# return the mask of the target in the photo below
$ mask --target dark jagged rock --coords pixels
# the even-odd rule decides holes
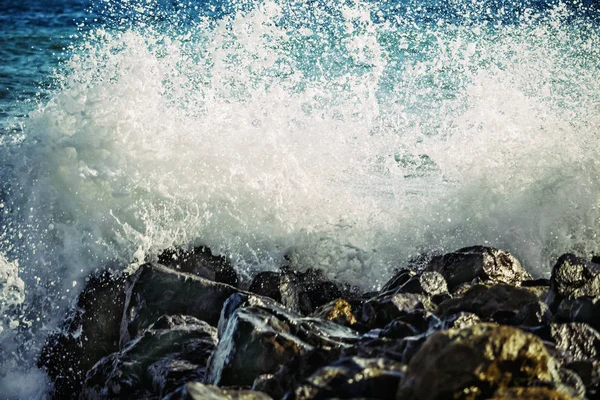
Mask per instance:
[[[407,312],[417,309],[432,310],[434,306],[429,298],[425,295],[412,293],[400,293],[392,294],[384,293],[367,301],[363,304],[359,320],[366,326],[371,329],[378,328],[382,328],[395,319],[403,315]]]
[[[221,335],[219,344],[209,363],[208,383],[220,385],[252,385],[257,376],[276,372],[279,366],[291,360],[296,356],[305,354],[315,349],[331,350],[350,345],[358,340],[356,332],[331,322],[313,318],[307,318],[283,308],[266,305],[257,305],[249,307],[243,307],[242,295],[232,296],[231,301],[238,305],[238,309],[226,303],[222,317],[227,322],[220,325],[226,327]]]
[[[459,399],[482,399],[491,397],[498,389],[531,385],[535,381],[547,384],[560,383],[558,371],[543,343],[537,336],[529,334],[512,327],[489,324],[481,324],[463,329],[453,329],[432,334],[410,362],[398,392],[397,399],[408,400]]]
[[[127,280],[125,310],[121,327],[121,347],[127,344],[130,339],[138,335],[152,324],[162,315],[190,315],[206,322],[213,326],[217,326],[222,306],[231,295],[240,292],[232,286],[207,280],[195,275],[175,271],[158,264],[144,264]]]
[[[405,311],[397,318],[384,327],[379,333],[379,337],[385,337],[395,339],[401,339],[408,336],[413,336],[428,332],[431,329],[439,326],[441,322],[434,314],[428,311],[416,309],[417,310]]]
[[[519,387],[515,388],[503,388],[497,391],[489,400],[574,400],[571,396],[553,389],[545,387]]]
[[[559,322],[571,322],[569,321],[587,323],[595,329],[600,331],[600,297],[594,297],[584,296],[586,297],[571,298],[567,298],[560,302],[560,304],[554,316],[554,321]]]
[[[574,371],[581,379],[586,389],[586,397],[590,400],[600,399],[600,361],[596,359],[597,360],[590,360],[576,361],[565,364],[565,368]]]
[[[395,293],[409,293],[420,294],[431,297],[448,293],[448,287],[444,278],[440,273],[432,271],[416,272],[404,269],[399,271],[389,282],[385,284],[381,292],[386,293],[390,292]]]
[[[600,264],[588,262],[584,259],[571,254],[564,254],[558,260],[553,268],[550,283],[550,291],[547,298],[547,302],[552,312],[556,311],[561,301],[567,298],[573,299],[585,296],[595,297],[600,296]]]
[[[277,372],[270,374],[263,374],[258,376],[253,383],[252,389],[264,392],[277,399],[282,398],[285,394],[293,389],[309,376],[316,372],[320,368],[331,364],[340,358],[341,352],[337,349],[325,350],[317,348],[306,353],[295,357],[278,368]]]
[[[539,302],[531,303],[527,304],[521,308],[515,316],[514,325],[527,326],[535,326],[546,325],[550,323],[552,319],[552,315],[548,307],[545,303],[538,301]]]
[[[470,327],[478,324],[482,322],[480,318],[476,314],[468,312],[458,312],[460,313],[450,315],[443,320],[439,330],[457,329],[461,329]]]
[[[259,295],[269,297],[281,303],[288,308],[306,315],[311,314],[315,309],[328,303],[338,298],[352,298],[357,296],[358,291],[345,285],[341,285],[331,281],[326,278],[322,270],[310,268],[304,272],[294,271],[287,267],[283,267],[280,272],[264,272],[260,273],[255,277],[250,286],[249,291]]]
[[[125,302],[124,285],[124,278],[113,274],[109,271],[103,271],[90,277],[84,289],[78,298],[75,308],[71,310],[63,325],[60,333],[50,335],[42,351],[37,365],[45,370],[54,382],[54,390],[53,397],[62,399],[77,398],[82,386],[85,374],[97,361],[115,351],[119,349],[119,331]]]
[[[174,390],[186,382],[204,379],[207,361],[217,344],[217,330],[204,322],[189,316],[163,316],[140,336],[131,341],[122,351],[112,354],[98,362],[87,374],[82,393],[81,399],[104,399],[121,398],[138,399],[157,398]]]
[[[379,359],[346,358],[318,370],[295,389],[284,397],[285,400],[309,400],[339,398],[356,398],[360,397],[387,400],[395,400],[396,390],[403,375],[403,366],[393,361],[379,358]]]
[[[331,321],[344,326],[351,327],[356,324],[357,320],[352,311],[352,307],[350,303],[343,299],[337,299],[316,309],[312,315],[316,318],[319,318]]]
[[[499,313],[509,313],[513,318],[524,307],[532,303],[537,303],[538,299],[536,295],[530,291],[524,288],[520,288],[507,285],[495,285],[490,287],[480,284],[474,286],[465,293],[462,297],[447,300],[439,305],[436,314],[442,318],[461,312],[470,312],[476,314],[481,318],[485,320],[491,320],[494,315],[499,316]]]
[[[537,335],[544,340],[554,344],[556,349],[564,353],[563,357],[567,359],[568,362],[598,359],[600,356],[600,334],[586,323],[554,323],[530,329],[529,331]]]
[[[169,249],[164,251],[159,257],[159,263],[181,272],[193,274],[212,281],[224,283],[237,287],[239,282],[237,274],[230,261],[225,257],[217,255],[213,255],[211,250],[207,247],[201,246],[188,251],[181,249]]]
[[[272,398],[265,393],[248,390],[223,389],[210,385],[206,385],[196,382],[191,382],[182,386],[162,400],[272,400]]]
[[[432,258],[425,270],[439,272],[446,280],[451,292],[461,284],[470,282],[475,279],[479,279],[483,282],[496,283],[502,283],[515,286],[519,286],[523,280],[531,280],[531,275],[524,270],[517,259],[509,253],[504,251],[493,248],[480,246],[475,246],[460,249],[454,252]]]

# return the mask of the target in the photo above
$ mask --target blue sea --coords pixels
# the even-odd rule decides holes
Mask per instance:
[[[297,268],[320,267],[331,277],[371,289],[382,285],[394,270],[418,255],[438,253],[480,243],[511,251],[534,276],[547,276],[554,260],[565,251],[588,256],[600,253],[600,7],[597,1],[333,0],[192,1],[186,0],[0,0],[0,399],[45,398],[52,388],[44,372],[34,366],[45,337],[56,328],[92,271],[107,265],[130,272],[168,247],[204,245],[231,259],[242,276],[278,268],[286,254]]]

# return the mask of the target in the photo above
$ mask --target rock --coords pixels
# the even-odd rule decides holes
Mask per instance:
[[[357,289],[338,284],[327,279],[322,270],[310,268],[304,272],[294,271],[287,267],[283,267],[279,273],[271,272],[263,272],[258,274],[253,280],[250,286],[249,291],[259,295],[269,297],[281,303],[288,308],[306,315],[311,314],[317,308],[338,298],[352,298],[358,295]]]
[[[565,368],[573,371],[581,378],[586,390],[586,397],[591,400],[600,398],[600,361],[596,360],[586,360],[582,361],[576,361],[565,364]]]
[[[460,249],[454,252],[432,258],[425,270],[439,272],[446,280],[451,292],[461,284],[470,282],[477,278],[484,282],[495,283],[501,283],[509,285],[519,286],[523,280],[531,280],[531,275],[524,270],[517,259],[509,253],[504,251],[493,248],[480,246],[475,246]]]
[[[358,340],[357,332],[331,322],[313,318],[306,318],[292,311],[267,305],[243,306],[242,295],[236,295],[230,300],[238,306],[236,307],[226,303],[222,318],[227,321],[220,326],[226,326],[220,338],[219,344],[209,363],[208,383],[219,385],[252,385],[257,376],[275,373],[280,365],[284,364],[297,356],[306,354],[314,349],[333,350],[350,345]]]
[[[326,304],[316,309],[312,315],[316,318],[319,318],[331,321],[344,326],[350,327],[357,322],[352,310],[351,304],[347,301],[340,298]]]
[[[395,339],[401,339],[408,336],[413,336],[425,333],[439,326],[441,322],[434,314],[428,311],[416,309],[417,310],[406,311],[402,312],[400,316],[391,322],[382,329],[379,334],[379,337],[385,337]]]
[[[360,397],[378,399],[395,399],[396,391],[403,374],[403,366],[396,362],[384,359],[364,359],[355,357],[343,359],[333,364],[320,369],[308,378],[300,385],[284,397],[285,400],[298,400],[344,398],[355,398]]]
[[[552,319],[552,315],[548,307],[545,303],[538,301],[539,302],[531,303],[527,304],[520,309],[516,315],[514,321],[514,325],[527,326],[535,326],[546,325],[550,323]]]
[[[99,361],[87,374],[82,393],[81,399],[144,398],[163,396],[189,381],[204,379],[208,360],[217,345],[217,330],[204,322],[190,316],[163,316],[140,336],[131,341],[124,349]]]
[[[553,268],[550,283],[550,291],[546,301],[552,312],[556,311],[561,301],[567,298],[576,298],[586,296],[596,297],[600,295],[600,264],[589,262],[572,254],[564,254],[558,260]]]
[[[573,400],[573,398],[561,392],[545,387],[519,387],[515,388],[505,388],[498,390],[490,400]]]
[[[529,331],[536,334],[542,339],[546,341],[551,342],[555,345],[555,349],[564,353],[563,358],[565,358],[570,362],[577,361],[592,360],[600,358],[600,334],[586,323],[552,323],[552,324],[531,329]]]
[[[239,290],[229,285],[212,281],[187,273],[178,272],[158,264],[144,264],[127,281],[126,289],[125,312],[121,326],[121,348],[127,344],[130,339],[138,335],[152,324],[162,315],[187,315],[195,317],[213,326],[217,326],[223,305],[228,298]]]
[[[213,255],[211,250],[207,247],[201,246],[188,251],[181,249],[166,249],[159,257],[159,263],[177,271],[192,274],[212,281],[224,283],[232,286],[237,287],[239,282],[237,274],[230,261],[223,256]]]
[[[416,273],[411,271],[402,270],[397,274],[384,286],[382,293],[392,292],[395,293],[411,293],[420,294],[431,297],[448,293],[448,287],[444,278],[440,273],[433,271],[428,271]]]
[[[584,296],[586,297],[571,298],[567,298],[561,301],[559,306],[554,316],[554,322],[578,322],[587,323],[595,329],[600,331],[600,297],[594,297]]]
[[[76,305],[70,312],[63,325],[60,333],[50,335],[43,348],[37,365],[46,371],[54,383],[53,397],[63,399],[78,398],[86,372],[100,359],[119,349],[119,332],[125,302],[124,285],[124,277],[114,274],[107,269],[90,277],[84,289],[78,297]]]
[[[480,284],[474,286],[470,289],[460,298],[449,299],[441,303],[435,312],[439,317],[443,319],[453,314],[461,312],[470,312],[475,314],[485,320],[491,320],[494,315],[498,316],[501,313],[510,313],[511,318],[515,316],[521,309],[529,304],[538,302],[537,296],[526,289],[502,284],[496,285],[489,287]]]
[[[272,400],[271,397],[264,393],[248,390],[223,389],[210,385],[206,385],[196,382],[191,382],[182,386],[162,400]]]
[[[459,312],[459,313],[451,315],[443,320],[439,330],[457,329],[461,329],[471,327],[478,324],[482,322],[480,318],[476,314],[467,312]]]
[[[434,306],[428,297],[422,294],[404,293],[389,294],[389,292],[379,295],[365,302],[363,305],[359,319],[364,325],[371,329],[378,328],[382,328],[395,319],[403,315],[407,312],[417,309],[432,310]]]
[[[404,268],[397,271],[394,275],[381,289],[381,293],[390,292],[394,292],[399,289],[407,282],[413,277],[418,274],[413,270]]]
[[[534,381],[549,384],[559,381],[558,372],[553,361],[541,340],[536,336],[512,327],[484,323],[462,329],[453,329],[436,333],[430,336],[410,362],[396,398],[406,400],[463,399],[484,399],[492,396],[498,389],[523,386],[528,386]]]

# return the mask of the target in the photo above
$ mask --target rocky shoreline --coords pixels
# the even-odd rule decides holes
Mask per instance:
[[[227,259],[212,255],[207,247],[188,252],[174,251],[162,255],[159,263],[143,265],[129,277],[102,271],[92,276],[58,332],[50,336],[39,358],[39,366],[47,371],[54,383],[54,399],[289,399],[393,399],[404,400],[475,399],[600,399],[600,259],[586,260],[567,253],[558,259],[550,279],[533,279],[511,254],[494,248],[474,246],[440,256],[420,259],[409,269],[399,269],[379,292],[362,293],[358,288],[328,280],[320,269],[297,271],[286,265],[277,272],[259,272],[249,285],[243,285]]]

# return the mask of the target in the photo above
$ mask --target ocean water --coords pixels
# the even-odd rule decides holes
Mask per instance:
[[[0,1],[0,398],[42,398],[52,389],[44,373],[33,366],[47,333],[55,329],[91,271],[108,264],[129,271],[169,246],[206,245],[232,259],[242,275],[279,266],[285,254],[300,268],[321,267],[333,278],[375,289],[413,257],[480,243],[512,251],[535,276],[547,276],[556,257],[567,251],[585,255],[600,253],[600,26],[600,11],[596,1],[472,1],[468,0],[320,1],[269,0],[255,1],[72,0]]]

